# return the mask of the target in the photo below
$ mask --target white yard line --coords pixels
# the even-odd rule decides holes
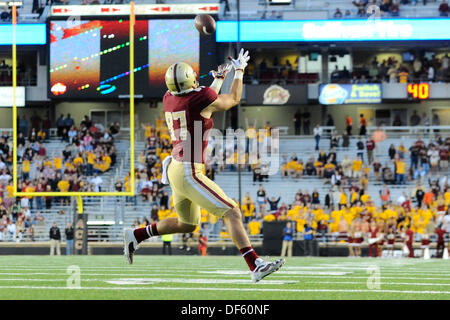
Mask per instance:
[[[231,288],[209,287],[196,287],[195,290],[212,291],[233,291],[262,292],[318,292],[363,293],[387,293],[410,294],[450,294],[450,291],[437,291],[423,290],[419,291],[409,290],[384,290],[380,289],[376,290],[362,289],[280,289],[276,288],[272,289],[268,288]],[[154,286],[146,287],[83,287],[79,288],[73,287],[61,287],[39,286],[0,286],[0,289],[35,289],[58,290],[107,290],[111,291],[116,290],[161,290],[165,291],[170,290],[174,290],[178,291],[183,290],[192,291],[193,287],[152,287]]]
[[[209,279],[177,278],[120,278],[122,279],[106,280],[103,281],[110,284],[125,285],[149,285],[157,283],[177,283],[200,284],[247,284],[247,285],[251,284],[250,279]],[[275,280],[266,280],[261,284],[268,285],[273,285],[296,284],[300,281],[297,280],[289,281]]]
[[[425,286],[450,286],[450,283],[425,283],[405,282],[381,282],[380,280],[380,285],[404,285]],[[314,282],[316,281],[312,282],[308,282],[306,283],[321,284],[357,284],[366,285],[366,281],[320,281]]]

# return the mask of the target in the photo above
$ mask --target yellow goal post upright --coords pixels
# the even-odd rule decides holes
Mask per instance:
[[[135,114],[134,91],[134,36],[135,14],[135,8],[134,1],[130,1],[130,13],[129,48],[130,52],[129,63],[130,75],[129,80],[130,98],[129,96],[130,130],[130,192],[21,192],[17,190],[17,176],[18,172],[17,167],[17,107],[16,102],[17,72],[16,68],[17,64],[16,45],[17,7],[13,4],[12,11],[12,30],[12,60],[13,70],[12,74],[13,90],[13,120],[12,118],[13,126],[13,196],[36,196],[43,197],[47,196],[56,197],[77,197],[78,212],[83,214],[82,196],[92,196],[96,197],[107,196],[135,196],[135,127],[134,118]]]

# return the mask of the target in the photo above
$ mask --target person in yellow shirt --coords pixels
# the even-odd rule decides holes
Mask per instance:
[[[406,184],[406,164],[401,158],[397,158],[395,161],[396,171],[397,180],[397,184]]]
[[[205,211],[202,207],[200,211],[201,215],[201,221],[200,219],[201,224],[206,223],[208,223],[209,214],[206,210]]]
[[[339,234],[339,222],[338,224],[337,220],[332,219],[330,223],[329,224],[329,231],[330,233],[335,235],[335,236]]]
[[[75,171],[75,166],[69,161],[68,160],[65,164],[65,168],[64,173],[69,174],[73,174],[77,171]]]
[[[286,168],[288,175],[294,177],[295,179],[297,167],[297,163],[292,157],[289,162],[286,164]]]
[[[359,200],[360,196],[358,191],[357,193],[353,188],[353,190],[350,196],[350,202],[351,204],[355,204]]]
[[[318,160],[313,163],[313,164],[316,170],[317,174],[317,176],[321,177],[323,176],[324,168],[324,163],[321,161]]]
[[[12,198],[14,193],[14,186],[12,185],[8,185],[6,188],[8,195],[9,198]]]
[[[80,153],[73,159],[73,163],[78,173],[81,174],[83,170],[84,159],[83,158],[81,153]]]
[[[141,123],[141,127],[144,131],[145,138],[148,138],[152,136],[153,134],[153,128],[150,124],[146,123]]]
[[[170,210],[165,208],[164,204],[163,206],[162,204],[160,208],[158,211],[158,216],[160,221],[164,219],[170,214]]]
[[[57,186],[60,192],[68,192],[70,187],[70,184],[65,175],[57,184]],[[60,197],[60,205],[64,205],[64,204],[68,205],[69,203],[69,197]]]
[[[170,155],[167,149],[163,149],[163,150],[160,154],[159,156],[162,162],[163,160],[164,162],[164,160],[167,156],[171,156]]]
[[[249,222],[248,226],[249,234],[252,235],[256,235],[260,234],[261,226],[261,222],[260,222],[254,218]]]
[[[360,200],[364,205],[371,199],[369,193],[368,195],[366,190],[368,189],[364,189],[363,194],[360,198]]]
[[[363,163],[361,158],[357,157],[359,158],[354,159],[352,163],[352,166],[353,178],[358,179],[361,177],[362,173],[362,167]]]
[[[270,214],[265,215],[264,217],[264,221],[271,222],[271,221],[275,221],[276,219],[275,215],[274,215],[270,213]]]
[[[341,186],[340,190],[341,194],[340,192],[339,205],[340,210],[342,207],[346,207],[348,202],[348,197],[343,188]]]
[[[254,203],[250,202],[251,203],[247,202],[247,203],[242,205],[241,207],[242,211],[244,214],[245,223],[249,223],[251,219],[255,216],[255,208]]]
[[[42,164],[43,168],[48,167],[46,166],[53,167],[53,164],[51,160],[47,157],[45,157]]]
[[[108,164],[109,167],[112,161],[111,156],[108,154],[107,154],[103,156],[102,159],[106,164]]]
[[[87,158],[86,173],[88,176],[92,176],[93,175],[93,171],[96,160],[96,156],[94,152],[87,152],[86,157]]]
[[[30,160],[24,158],[22,162],[22,167],[23,179],[24,181],[28,179],[29,179],[30,167]]]

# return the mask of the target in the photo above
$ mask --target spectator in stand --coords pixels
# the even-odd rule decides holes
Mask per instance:
[[[275,10],[274,9],[271,13],[271,15],[267,18],[270,20],[277,20],[278,18],[278,17]]]
[[[20,133],[21,133],[26,137],[28,136],[28,132],[29,128],[28,122],[25,116],[26,115],[22,116],[20,120],[19,121],[19,125],[18,123]]]
[[[358,140],[356,145],[357,147],[357,157],[358,157],[363,161],[364,161],[363,156],[365,147],[363,142],[362,141],[360,136],[359,135]]]
[[[357,12],[357,16],[361,18],[365,17],[366,13],[365,11],[366,3],[368,1],[359,0],[359,2],[352,1],[352,4],[356,6],[358,11]]]
[[[342,18],[342,13],[339,8],[336,8],[336,10],[333,16],[335,18]]]
[[[309,223],[305,223],[304,226],[304,248],[305,256],[310,256],[314,255],[313,249],[314,235],[314,231],[312,227],[311,227]]]
[[[319,150],[319,144],[322,133],[322,127],[321,129],[320,124],[317,124],[313,130],[313,132],[316,144],[315,149],[316,151]]]
[[[57,255],[61,255],[60,244],[61,236],[59,228],[57,226],[56,222],[54,222],[52,227],[51,228],[49,233],[50,241],[50,255],[53,256],[56,248],[56,253]]]
[[[287,257],[292,257],[293,239],[294,230],[290,221],[288,221],[285,228],[283,230],[283,239],[282,244],[281,257],[285,257],[287,252]]]
[[[396,177],[397,184],[406,184],[406,163],[399,157],[397,157],[396,161],[395,159],[396,173]]]
[[[344,18],[347,19],[351,18],[351,14],[350,10],[347,9],[345,12]]]
[[[440,16],[444,17],[448,17],[450,9],[449,10],[449,6],[446,0],[442,0],[442,2],[439,7],[438,9],[440,14]]]
[[[348,136],[351,136],[352,134],[352,118],[348,115],[346,115],[346,131]]]
[[[266,209],[265,209],[267,201],[267,194],[262,185],[260,185],[258,190],[257,193],[257,201],[259,208],[259,213],[265,214]]]
[[[373,161],[373,151],[375,148],[375,142],[372,137],[368,137],[366,141],[366,146],[368,161],[369,165],[371,165]]]
[[[365,136],[367,132],[366,127],[367,126],[367,122],[363,114],[360,114],[360,130],[359,135],[361,136]]]
[[[386,204],[390,201],[390,190],[386,187],[388,186],[384,185],[383,186],[382,190],[379,191],[380,195],[380,198],[384,206]]]
[[[72,119],[70,114],[67,114],[67,116],[64,120],[64,127],[66,130],[66,132],[68,132],[74,124],[74,120]]]
[[[74,241],[74,229],[68,221],[65,231],[66,239],[66,254],[67,256],[71,255],[71,251],[73,247]]]
[[[57,133],[58,137],[62,137],[63,130],[65,126],[64,120],[64,116],[62,113],[59,118],[58,118],[56,122],[57,128]]]
[[[399,15],[400,7],[398,1],[399,0],[393,0],[392,3],[389,8],[390,15],[394,17],[398,17]]]

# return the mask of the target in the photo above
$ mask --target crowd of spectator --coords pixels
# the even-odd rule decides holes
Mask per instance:
[[[341,137],[335,132],[331,135],[329,151],[319,150],[317,156],[311,157],[304,162],[295,153],[289,158],[285,153],[282,157],[281,170],[282,179],[295,179],[307,176],[315,177],[330,185],[329,192],[325,195],[320,195],[318,190],[299,190],[291,203],[283,201],[283,195],[269,195],[261,184],[254,198],[247,192],[244,197],[240,206],[244,219],[244,224],[251,236],[261,235],[263,221],[290,221],[294,227],[295,233],[325,239],[327,235],[337,241],[352,242],[361,231],[370,237],[377,237],[402,239],[406,231],[413,232],[417,241],[427,238],[437,227],[450,228],[450,218],[443,218],[450,213],[450,188],[446,179],[433,179],[439,172],[447,173],[450,142],[450,137],[445,139],[437,134],[435,139],[425,143],[420,137],[407,149],[401,141],[397,146],[392,146],[384,157],[390,159],[383,163],[379,162],[381,146],[386,136],[380,127],[371,137],[362,129],[354,147],[347,137],[352,135],[351,121]],[[139,166],[136,173],[138,180],[147,183],[148,188],[137,188],[142,199],[151,203],[150,219],[136,220],[135,226],[140,227],[171,216],[176,216],[172,201],[167,192],[159,183],[161,163],[171,152],[170,136],[162,118],[157,118],[156,127],[149,124],[142,124],[147,140],[147,149],[138,158]],[[202,232],[207,235],[215,235],[220,239],[228,237],[222,222],[202,209],[201,214],[201,224],[194,233]],[[237,170],[235,165],[218,165],[212,156],[206,163],[206,173],[212,180],[216,171],[229,170]],[[245,164],[241,169],[253,171],[254,184],[266,181],[261,166]],[[370,186],[380,186],[379,199],[373,199],[368,191],[369,180],[373,182]],[[401,196],[396,199],[391,198],[391,185],[398,185],[404,190]],[[348,150],[343,159],[338,159],[336,149]],[[375,255],[379,256],[378,243],[374,243]],[[356,255],[360,254],[357,248],[350,253]],[[236,146],[229,151],[235,156]],[[362,116],[359,123],[365,125],[365,121]],[[355,150],[355,156],[351,156],[351,150]],[[265,126],[270,129],[270,122]],[[448,220],[449,226],[444,224]]]
[[[428,58],[423,55],[415,57],[413,61],[404,61],[400,63],[393,56],[380,62],[376,57],[368,64],[361,66],[355,66],[351,72],[344,66],[342,70],[335,66],[335,70],[331,73],[330,81],[334,83],[379,83],[383,82],[396,83],[425,82],[448,82],[450,79],[450,58],[447,53],[439,59],[435,54]]]
[[[289,221],[293,223],[298,234],[304,235],[306,230],[311,228],[314,235],[323,240],[339,241],[360,244],[368,238],[381,238],[373,243],[374,255],[379,256],[382,245],[392,244],[396,241],[404,241],[406,232],[412,233],[414,241],[421,241],[424,246],[429,244],[430,236],[443,242],[441,233],[450,232],[450,187],[447,180],[450,137],[444,141],[438,135],[436,140],[425,144],[420,137],[408,150],[400,142],[397,148],[391,146],[389,153],[390,162],[383,166],[378,159],[364,161],[360,150],[367,149],[368,154],[374,150],[373,138],[368,138],[365,145],[358,139],[357,154],[361,155],[351,159],[346,155],[342,161],[338,161],[332,146],[328,154],[321,150],[317,158],[310,157],[306,165],[294,154],[289,160],[284,154],[281,171],[284,179],[295,179],[303,175],[315,175],[331,185],[327,195],[320,195],[318,190],[298,190],[292,203],[282,202],[282,195],[275,197],[268,195],[263,186],[258,189],[255,200],[247,193],[243,200],[242,211],[249,229],[251,223],[261,227],[263,221]],[[379,191],[379,205],[375,204],[377,199],[373,199],[368,192],[369,179],[376,181],[382,186]],[[402,194],[397,198],[392,198],[389,184],[402,185]],[[444,174],[435,180],[430,178],[429,172],[439,173],[441,169]],[[361,255],[360,250],[354,250],[352,246],[350,255]],[[410,159],[409,170],[406,159],[408,154]],[[409,186],[403,187],[407,179]]]
[[[351,3],[353,4],[355,10],[346,9],[344,14],[340,8],[336,8],[332,18],[339,19],[364,18],[386,18],[399,17],[401,7],[405,5],[417,5],[418,0],[361,0],[357,1],[353,0]],[[443,17],[447,17],[449,13],[449,8],[447,0],[442,0],[436,13]],[[428,1],[426,0],[421,0],[422,4],[426,5]]]
[[[114,144],[114,138],[119,134],[120,128],[117,123],[113,123],[109,129],[105,129],[102,125],[94,123],[86,116],[79,126],[75,125],[69,113],[65,118],[62,114],[57,121],[57,134],[64,146],[63,150],[55,150],[51,155],[47,153],[46,144],[49,138],[49,132],[51,124],[49,118],[43,119],[35,112],[29,122],[24,116],[18,120],[17,157],[18,174],[17,189],[23,192],[80,192],[84,191],[99,192],[104,188],[101,175],[115,165],[117,156]],[[22,240],[26,234],[33,240],[34,225],[45,220],[45,211],[51,209],[56,202],[63,206],[69,204],[69,197],[39,197],[27,196],[13,197],[12,168],[13,150],[12,139],[5,131],[0,138],[0,189],[1,217],[0,234],[3,239],[9,239]],[[57,214],[65,214],[64,210],[60,210]]]

